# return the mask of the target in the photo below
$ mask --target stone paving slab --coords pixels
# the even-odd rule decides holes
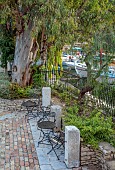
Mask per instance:
[[[35,145],[39,161],[40,169],[43,170],[73,170],[68,168],[67,168],[66,164],[64,162],[64,154],[60,156],[60,160],[58,160],[54,152],[53,151],[49,154],[47,154],[48,152],[51,148],[51,146],[43,144],[40,144],[38,147],[38,142],[40,139],[40,130],[37,129],[37,120],[35,119],[31,119],[33,120],[29,120],[30,125],[33,137],[33,138]],[[61,150],[60,150],[56,153],[59,154],[60,154]]]

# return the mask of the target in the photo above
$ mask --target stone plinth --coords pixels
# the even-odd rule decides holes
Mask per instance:
[[[51,88],[49,87],[43,87],[42,90],[42,106],[45,106],[46,107],[50,105],[51,101]]]
[[[51,112],[55,112],[56,114],[56,127],[60,129],[61,127],[61,117],[62,111],[62,107],[58,105],[55,105],[51,106]]]
[[[68,168],[79,167],[80,165],[80,133],[79,129],[74,126],[65,126],[65,162]]]

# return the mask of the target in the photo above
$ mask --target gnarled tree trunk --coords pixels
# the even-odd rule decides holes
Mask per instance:
[[[12,82],[15,82],[22,86],[25,86],[30,84],[31,75],[30,68],[31,64],[32,64],[36,57],[36,54],[38,49],[38,45],[36,39],[32,38],[31,33],[32,29],[32,25],[31,27],[27,27],[29,28],[21,33],[22,34],[17,35],[16,39],[16,43],[15,52],[14,61],[12,71]]]

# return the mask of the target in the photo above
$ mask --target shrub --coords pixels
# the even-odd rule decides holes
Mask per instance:
[[[10,97],[11,99],[24,98],[29,97],[29,89],[30,91],[31,87],[22,87],[15,83],[11,83],[9,89],[10,93]]]
[[[79,116],[78,111],[79,113],[79,110],[77,106],[73,107],[71,107],[67,108],[65,117],[64,117],[66,126],[67,125],[73,125],[77,127],[80,131],[80,134],[83,139],[85,143],[91,144],[94,148],[98,148],[98,143],[102,141],[104,141],[108,142],[114,146],[115,146],[114,135],[115,137],[114,125],[111,117],[107,117],[105,118],[101,113],[96,110],[92,111],[90,115],[89,116],[83,115]]]
[[[14,83],[8,83],[7,85],[0,87],[0,92],[1,90],[0,95],[0,97],[6,99],[15,99],[24,98],[31,97],[32,96],[34,92],[32,91],[31,87],[26,87],[24,88],[19,86],[18,84]]]

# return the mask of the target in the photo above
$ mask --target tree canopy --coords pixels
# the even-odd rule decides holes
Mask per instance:
[[[5,0],[7,1],[1,0],[1,19],[2,23],[7,21],[6,20],[9,15],[12,16],[12,20],[13,26],[15,26],[18,34],[20,34],[23,30],[27,28],[30,22],[34,22],[34,26],[32,30],[32,36],[36,36],[40,35],[38,33],[42,31],[44,26],[45,32],[47,36],[47,42],[54,45],[55,43],[56,48],[62,48],[62,46],[66,43],[70,43],[78,39],[78,41],[88,41],[99,28],[99,26],[104,25],[108,23],[109,25],[114,22],[114,1],[102,0],[104,1],[93,0],[95,1],[89,0],[57,0],[59,1],[54,0],[50,1],[42,0],[36,1],[38,0],[24,0],[26,1],[20,0],[9,0]]]
[[[76,41],[81,42],[88,42],[89,46],[92,46],[92,40],[96,34],[107,27],[111,27],[115,22],[114,11],[114,0],[77,0],[79,1],[73,0],[34,0],[24,0],[26,1],[20,0],[1,0],[0,4],[1,6],[1,24],[6,24],[8,28],[9,23],[7,19],[11,16],[12,22],[12,26],[15,31],[18,37],[23,34],[25,30],[30,29],[31,35],[37,41],[39,45],[39,49],[37,55],[45,62],[47,58],[47,64],[50,68],[51,65],[58,65],[61,61],[61,51],[64,44],[70,44]],[[33,50],[35,50],[33,45]]]

